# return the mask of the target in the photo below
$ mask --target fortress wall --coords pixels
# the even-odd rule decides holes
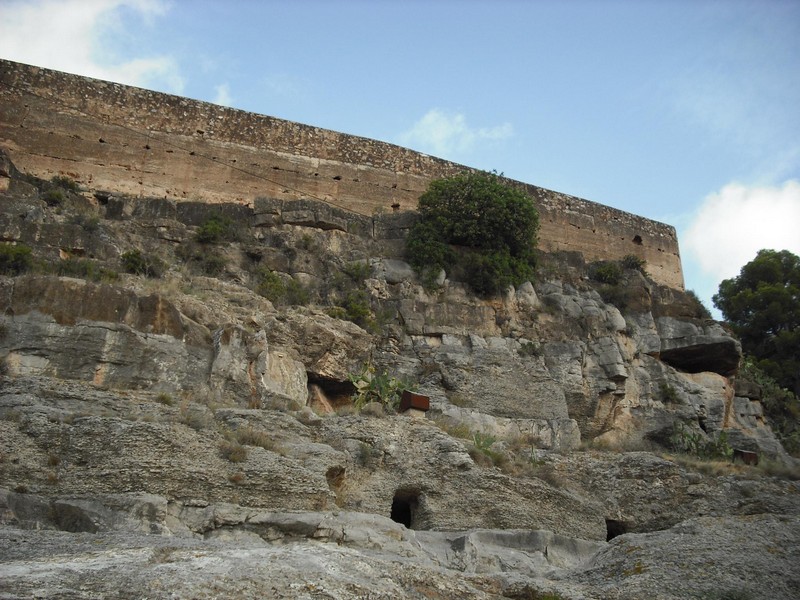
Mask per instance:
[[[165,94],[0,60],[0,142],[20,169],[46,179],[59,174],[68,175],[89,188],[146,197],[252,204],[256,196],[283,199],[313,198],[366,215],[395,206],[412,210],[431,180],[460,172],[467,167],[391,144]],[[545,251],[580,251],[588,260],[617,259],[632,253],[646,260],[648,270],[657,282],[677,288],[684,286],[676,232],[673,227],[605,206],[522,183],[537,202],[541,217],[540,246]]]

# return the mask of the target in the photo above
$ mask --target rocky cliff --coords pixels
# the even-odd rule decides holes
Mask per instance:
[[[379,598],[793,598],[799,595],[800,485],[753,467],[691,460],[671,454],[676,446],[731,446],[777,464],[793,465],[764,421],[757,391],[736,381],[741,346],[682,291],[656,284],[640,269],[626,269],[617,283],[599,283],[579,253],[542,253],[537,278],[490,301],[477,298],[443,272],[435,290],[423,287],[403,259],[403,236],[416,217],[410,210],[367,217],[317,201],[258,198],[250,205],[135,198],[22,175],[4,155],[0,159],[0,237],[4,248],[31,248],[25,267],[0,276],[0,358],[3,370],[0,398],[0,591],[4,598],[185,597]],[[353,410],[354,379],[367,368],[388,381],[404,381],[431,401],[427,413],[399,413],[376,402]]]

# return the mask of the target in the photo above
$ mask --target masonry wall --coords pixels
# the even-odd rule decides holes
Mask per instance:
[[[0,60],[0,142],[19,169],[46,178],[60,174],[72,177],[88,188],[145,197],[252,204],[256,196],[283,199],[319,199],[338,207],[371,216],[376,210],[412,209],[432,179],[455,174],[467,167],[390,144],[165,94]],[[522,183],[537,202],[541,218],[540,247],[547,251],[581,251],[588,260],[615,259],[634,253],[647,261],[647,269],[656,281],[679,289],[684,285],[676,233],[673,227],[605,206]]]

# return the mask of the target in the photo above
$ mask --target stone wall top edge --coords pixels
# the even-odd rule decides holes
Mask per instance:
[[[268,142],[271,150],[282,151],[297,155],[310,155],[302,149],[316,150],[325,155],[317,158],[413,172],[435,178],[447,176],[461,171],[477,169],[387,142],[345,133],[175,95],[20,63],[0,58],[0,87],[15,88],[33,95],[36,88],[46,88],[51,94],[56,91],[71,97],[73,102],[67,108],[86,112],[88,116],[109,118],[94,112],[103,108],[94,105],[102,95],[113,95],[151,100],[141,104],[124,102],[124,110],[144,119],[150,130],[177,134],[181,126],[189,136],[197,134],[197,121],[176,114],[172,117],[163,110],[165,105],[181,110],[194,110],[196,117],[204,117],[208,123],[223,122],[227,125],[216,131],[201,130],[202,140],[213,142],[234,142],[255,147]],[[602,204],[512,179],[505,179],[521,186],[540,203],[540,210],[555,212],[570,210],[615,221],[620,225],[644,229],[677,239],[675,228],[670,225]],[[293,131],[297,144],[283,140],[287,129]],[[45,100],[54,101],[51,97],[42,96]],[[259,140],[259,135],[270,138]],[[148,104],[158,106],[158,111]]]

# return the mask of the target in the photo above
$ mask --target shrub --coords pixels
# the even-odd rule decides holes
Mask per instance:
[[[88,259],[83,259],[70,257],[55,264],[51,269],[59,276],[71,277],[85,279],[96,282],[103,281],[113,281],[118,279],[118,272],[103,267],[96,262]]]
[[[346,265],[331,278],[327,292],[327,301],[334,306],[327,312],[332,317],[348,320],[373,333],[377,331],[378,327],[372,312],[370,295],[364,287],[364,282],[372,272],[369,264],[362,262],[355,262]]]
[[[246,447],[235,441],[227,441],[227,440],[220,443],[219,448],[221,456],[231,462],[237,463],[244,462],[247,458],[247,451]]]
[[[518,353],[520,356],[539,357],[542,353],[540,344],[533,342],[529,341],[525,341],[520,344],[520,348],[518,349]]]
[[[642,274],[646,274],[645,266],[647,261],[637,256],[632,254],[628,254],[621,259],[621,264],[623,268],[632,270],[636,270],[642,273]]]
[[[497,293],[510,284],[518,284],[533,277],[535,262],[534,251],[539,224],[538,214],[531,198],[520,189],[503,182],[496,173],[463,173],[451,178],[433,181],[419,200],[420,219],[412,228],[407,239],[406,253],[410,263],[422,277],[425,284],[430,284],[441,269],[465,272],[466,282],[475,293],[485,296]]]
[[[677,390],[670,384],[665,382],[661,384],[659,390],[662,402],[667,403],[678,403],[680,400]]]
[[[27,271],[31,268],[32,264],[31,248],[23,244],[16,245],[4,243],[0,245],[0,274],[13,276],[18,275]]]
[[[165,392],[161,392],[155,398],[158,403],[168,406],[172,406],[174,404],[174,400],[170,394]]]
[[[277,448],[277,444],[274,438],[267,432],[263,430],[256,429],[248,425],[237,429],[235,433],[235,439],[241,444],[247,446],[254,446],[263,448],[274,452]]]
[[[80,191],[78,183],[69,177],[65,176],[54,176],[50,181],[52,185],[56,187],[64,190],[70,192],[76,193]]]
[[[771,377],[759,368],[755,359],[747,355],[740,368],[738,377],[755,383],[760,386],[762,391],[761,402],[766,419],[786,450],[793,456],[800,456],[800,400],[794,393],[782,387]]]
[[[49,207],[58,206],[63,203],[66,198],[63,190],[59,189],[50,189],[43,194],[42,199]]]
[[[619,284],[622,278],[623,273],[620,265],[615,262],[609,261],[598,261],[589,265],[589,277],[594,280],[602,283],[615,286]]]
[[[294,279],[290,278],[286,281],[276,273],[262,267],[257,273],[258,280],[256,286],[256,292],[277,305],[307,305],[310,301],[310,293],[304,286]]]
[[[369,295],[365,290],[353,290],[348,292],[341,302],[341,307],[345,312],[345,319],[350,321],[369,331],[374,331],[377,325],[372,317]]]
[[[622,311],[625,309],[629,301],[629,292],[625,287],[617,284],[615,285],[604,284],[597,290],[602,299],[606,304],[610,304],[615,306]]]
[[[181,259],[195,271],[213,277],[218,276],[224,272],[227,265],[226,259],[216,251],[209,248],[200,247],[193,243],[180,245],[176,251],[177,256]]]
[[[121,256],[122,267],[125,272],[137,275],[141,275],[152,278],[157,278],[161,276],[163,271],[163,265],[158,258],[143,253],[137,249],[123,253]]]
[[[673,431],[670,437],[670,443],[675,451],[695,456],[699,458],[710,460],[716,458],[731,459],[733,451],[728,442],[726,432],[721,430],[716,437],[706,437],[703,433],[686,428],[683,423],[676,421],[673,425]]]
[[[237,237],[232,218],[219,215],[212,215],[204,221],[195,234],[195,239],[198,243],[205,244],[213,244],[222,241],[234,241]]]
[[[692,290],[686,290],[685,294],[688,298],[690,302],[694,307],[698,318],[709,319],[713,318],[709,310],[696,293]]]
[[[78,225],[87,232],[91,233],[98,230],[100,221],[99,217],[95,216],[89,216],[81,213],[74,215],[70,220],[71,224]]]

